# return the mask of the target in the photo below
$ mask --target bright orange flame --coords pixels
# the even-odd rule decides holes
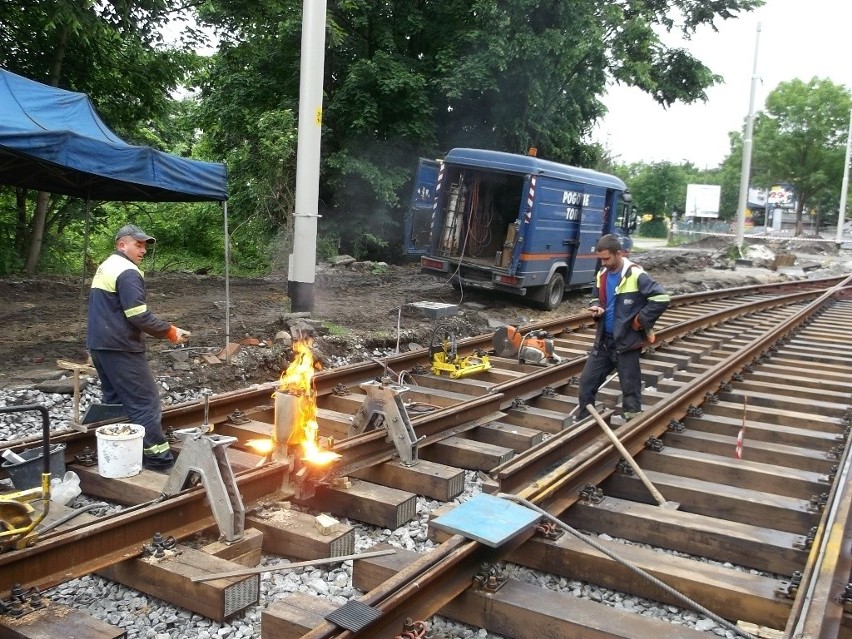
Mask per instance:
[[[270,439],[253,439],[246,442],[246,446],[251,447],[260,454],[265,455],[273,451],[273,441]]]
[[[338,454],[318,448],[318,435],[316,389],[314,385],[314,372],[321,369],[321,365],[314,360],[311,348],[312,339],[295,341],[292,348],[295,354],[294,360],[280,378],[279,391],[289,393],[298,397],[298,422],[294,427],[288,440],[288,444],[301,444],[303,449],[303,460],[316,465],[324,465],[340,458]]]

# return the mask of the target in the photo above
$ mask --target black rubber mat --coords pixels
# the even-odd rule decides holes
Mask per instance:
[[[355,632],[359,631],[377,619],[382,615],[381,611],[356,600],[350,600],[344,605],[325,616],[325,619],[342,628]]]

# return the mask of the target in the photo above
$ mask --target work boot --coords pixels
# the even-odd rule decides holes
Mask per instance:
[[[625,421],[629,421],[638,416],[642,414],[642,410],[633,411],[629,411],[629,410],[623,412],[623,417]]]

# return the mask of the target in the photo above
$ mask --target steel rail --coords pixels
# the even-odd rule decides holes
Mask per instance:
[[[427,571],[414,566],[402,570],[391,580],[361,598],[362,602],[380,609],[383,616],[360,632],[342,631],[331,623],[325,623],[304,635],[301,639],[345,639],[363,637],[390,639],[398,634],[406,618],[428,618],[467,589],[482,563],[493,563],[531,537],[532,533],[519,536],[505,547],[494,549],[456,535],[445,542],[452,550],[452,560],[431,565]],[[794,315],[699,376],[693,383],[686,385],[617,431],[619,438],[633,454],[642,448],[649,432],[659,434],[664,431],[671,415],[683,416],[690,405],[700,405],[709,389],[717,390],[722,383],[820,310],[842,286],[849,283],[850,277],[814,300]],[[597,444],[590,446],[545,477],[538,478],[527,488],[516,493],[557,516],[578,499],[579,488],[589,483],[596,484],[612,474],[620,454],[606,437],[600,435]],[[670,328],[673,335],[688,334],[702,322],[691,320]],[[783,296],[788,304],[800,303],[814,297],[819,291]],[[752,304],[763,310],[781,305],[769,300],[761,300]],[[709,323],[716,323],[732,313],[726,310],[721,312]]]
[[[0,590],[6,592],[25,575],[29,586],[47,587],[97,570],[118,560],[134,556],[156,531],[181,538],[213,524],[202,489],[191,489],[171,499],[141,507],[64,532],[50,535],[33,547],[0,555]],[[514,386],[509,382],[496,386],[488,396],[478,398],[463,406],[455,406],[417,419],[418,429],[428,429],[431,436],[437,436],[443,429],[464,428],[463,419],[484,419],[508,402],[509,392],[532,392],[534,384],[526,379],[531,377],[539,384],[564,377],[581,364],[572,360],[552,368],[559,370],[543,369],[522,378]],[[504,550],[499,553],[460,538],[455,540],[453,552],[457,566],[466,566],[461,575],[450,575],[440,566],[433,568],[433,573],[445,586],[441,594],[431,593],[431,601],[416,605],[434,612],[436,603],[446,603],[469,584],[468,568],[476,569],[484,561],[494,561]],[[260,469],[239,473],[237,482],[245,501],[249,503],[280,488],[284,467],[267,466]],[[350,455],[363,458],[388,454],[378,450],[382,433],[370,433],[337,444]],[[378,368],[366,364],[349,367],[341,376],[331,374],[341,369],[330,370],[327,379],[357,379],[363,381],[363,373]],[[686,334],[702,321],[697,319],[667,328],[663,338]],[[188,403],[177,407],[182,418],[199,409],[198,403]],[[276,385],[271,384],[249,391],[253,399],[269,392]],[[815,295],[814,290],[784,297],[787,303]],[[751,303],[768,307],[780,305],[770,299]],[[416,591],[427,582],[417,581]],[[399,361],[411,361],[415,353]],[[236,399],[237,392],[225,394]],[[647,416],[641,420],[643,424],[649,420]]]
[[[31,585],[50,585],[91,572],[91,565],[107,565],[118,557],[126,557],[131,547],[136,548],[158,531],[179,538],[199,529],[193,522],[209,520],[209,510],[201,506],[202,490],[189,491],[194,497],[181,496],[161,503],[76,528],[72,532],[53,535],[33,548],[0,555],[0,590],[6,591],[25,574]],[[493,419],[496,412],[511,403],[511,393],[528,393],[567,378],[579,371],[585,358],[577,358],[550,368],[540,369],[515,381],[495,386],[491,393],[458,405],[418,417],[415,421],[418,434],[425,436],[430,442]],[[375,431],[344,440],[334,446],[334,450],[345,456],[339,474],[367,464],[391,459],[392,453],[383,432]],[[284,474],[271,468],[272,480],[264,469],[237,474],[238,486],[248,502],[279,489]],[[740,305],[734,315],[763,307],[771,307],[812,296],[813,291],[784,296],[782,300],[759,300]],[[703,320],[698,319],[661,330],[661,337],[671,337],[687,332]],[[198,412],[199,404],[194,403],[177,406],[180,417]],[[355,365],[345,372],[344,378],[357,379],[366,366]],[[181,508],[182,526],[174,526],[170,516],[175,508]],[[275,385],[267,385],[260,389],[251,389],[251,397],[268,394]],[[19,559],[27,564],[26,574],[21,572]],[[340,377],[336,375],[327,375],[336,382]],[[102,554],[104,559],[89,559]],[[725,311],[717,313],[720,319]],[[89,546],[94,538],[98,542]]]

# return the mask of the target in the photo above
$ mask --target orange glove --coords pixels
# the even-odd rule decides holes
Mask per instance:
[[[169,341],[176,344],[184,344],[189,340],[191,333],[172,325],[169,330],[166,336]]]
[[[642,330],[642,325],[640,324],[638,314],[632,318],[631,327],[634,330],[638,330],[636,331]]]

